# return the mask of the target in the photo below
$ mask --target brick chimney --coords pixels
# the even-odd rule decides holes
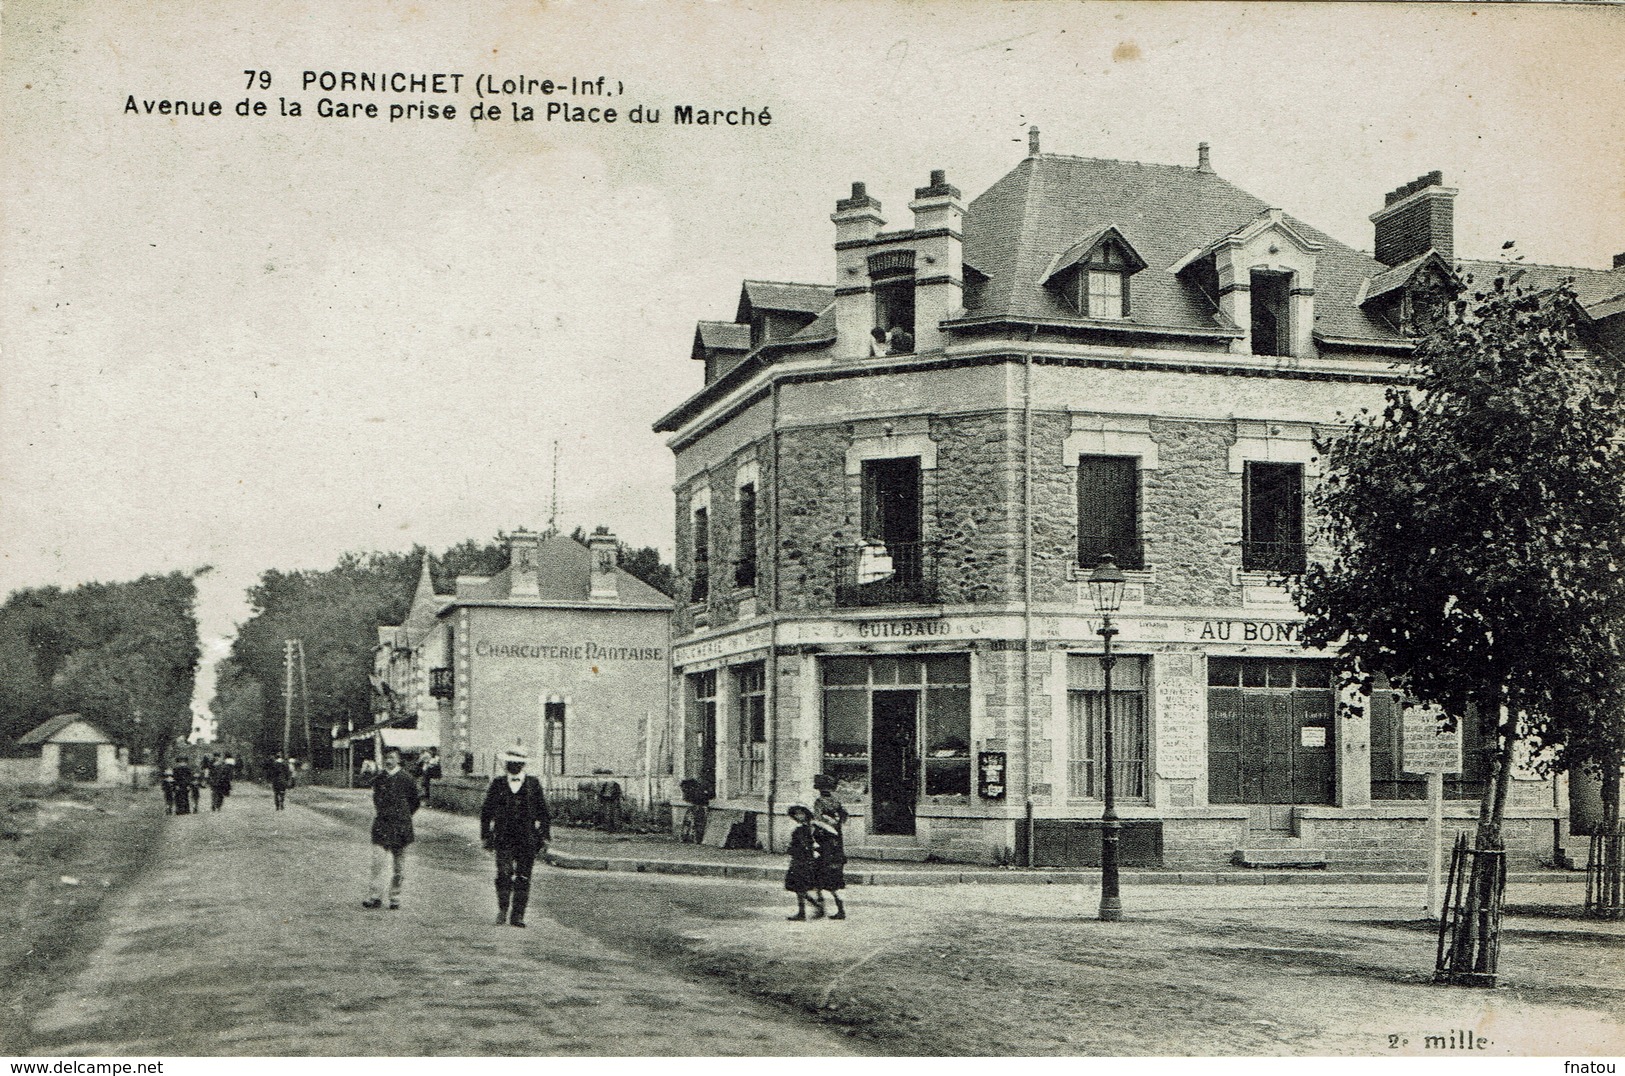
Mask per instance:
[[[520,530],[509,536],[509,565],[510,585],[509,596],[515,598],[539,598],[539,549],[540,537],[537,533]]]
[[[1625,266],[1625,252],[1614,254],[1612,268],[1617,270]]]
[[[594,599],[618,598],[618,583],[617,572],[618,550],[616,537],[605,527],[599,526],[589,538],[588,543],[591,555],[590,597]]]
[[[1213,172],[1210,155],[1210,146],[1208,142],[1204,141],[1198,143],[1198,172],[1209,173]]]
[[[1434,249],[1448,262],[1453,261],[1453,205],[1457,190],[1443,186],[1442,172],[1435,170],[1387,193],[1384,208],[1369,217],[1375,228],[1375,258],[1386,265],[1395,266]]]
[[[943,343],[940,322],[960,310],[963,304],[963,222],[965,209],[959,190],[946,181],[945,169],[931,171],[929,185],[915,189],[915,200],[908,205],[914,214],[915,250],[915,325],[916,351],[923,351],[941,347]]]
[[[852,182],[851,196],[837,201],[836,211],[830,218],[836,227],[836,269],[835,292],[837,346],[839,358],[855,358],[867,355],[873,319],[873,303],[867,266],[868,246],[886,223],[881,215],[881,203],[867,194],[864,182]]]

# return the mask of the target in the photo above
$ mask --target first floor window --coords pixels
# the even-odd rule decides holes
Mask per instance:
[[[757,502],[755,483],[747,483],[738,487],[737,496],[738,528],[738,547],[735,568],[735,586],[741,588],[752,588],[756,585],[757,571]]]
[[[1304,516],[1303,464],[1297,463],[1245,462],[1243,478],[1243,569],[1285,574],[1303,572],[1306,555]]]
[[[709,592],[710,566],[710,533],[708,508],[700,507],[693,510],[692,523],[692,556],[693,574],[691,596],[691,602],[702,602],[707,599]]]
[[[1069,759],[1069,785],[1073,798],[1102,798],[1104,794],[1105,720],[1105,677],[1101,659],[1091,655],[1068,655]],[[1112,669],[1112,710],[1114,794],[1118,797],[1141,800],[1146,796],[1148,724],[1147,716],[1145,658],[1118,657]]]

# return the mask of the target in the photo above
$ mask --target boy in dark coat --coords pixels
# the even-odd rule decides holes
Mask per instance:
[[[545,850],[550,837],[550,821],[542,788],[536,777],[523,773],[528,756],[517,747],[503,755],[506,773],[493,779],[481,809],[481,837],[485,848],[495,853],[498,914],[497,923],[522,928],[526,926],[524,918],[529,899],[532,872],[536,856]]]
[[[375,818],[371,832],[372,848],[372,875],[369,895],[362,905],[367,908],[380,908],[383,903],[387,875],[389,909],[398,909],[404,880],[405,850],[415,840],[412,818],[419,806],[416,781],[401,768],[399,750],[390,747],[384,753],[384,768],[375,779],[373,787]]]
[[[811,825],[812,813],[806,806],[793,805],[786,812],[797,824],[790,837],[789,852],[790,860],[784,883],[785,890],[797,893],[798,912],[786,918],[793,921],[807,919],[806,908],[809,903],[814,907],[814,919],[824,917],[823,902],[809,893],[817,887],[816,855]]]

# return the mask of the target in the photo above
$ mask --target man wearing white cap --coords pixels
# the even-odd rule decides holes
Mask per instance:
[[[481,810],[481,837],[485,847],[495,852],[498,923],[525,928],[524,914],[528,904],[531,874],[536,856],[545,850],[550,837],[550,822],[542,788],[538,779],[523,772],[529,757],[518,745],[502,755],[506,773],[493,779]]]

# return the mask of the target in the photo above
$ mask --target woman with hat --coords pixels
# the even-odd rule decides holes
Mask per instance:
[[[529,899],[532,870],[536,856],[545,850],[550,837],[550,821],[543,791],[537,778],[524,772],[529,756],[518,744],[502,756],[506,773],[493,778],[481,810],[481,837],[485,848],[495,853],[498,914],[497,923],[522,928],[526,926],[524,918]]]
[[[830,775],[820,774],[814,777],[814,785],[821,794],[814,802],[811,826],[815,852],[814,878],[820,900],[833,899],[836,910],[828,917],[835,920],[845,920],[846,914],[838,891],[845,887],[844,871],[845,863],[843,827],[848,815],[841,802],[833,793],[837,782]]]
[[[807,919],[806,908],[809,903],[813,905],[815,919],[824,917],[823,902],[809,893],[817,887],[816,853],[811,825],[813,816],[810,809],[802,805],[792,805],[786,812],[797,824],[790,837],[789,850],[790,860],[784,883],[785,890],[797,893],[798,911],[787,918],[794,921]]]

